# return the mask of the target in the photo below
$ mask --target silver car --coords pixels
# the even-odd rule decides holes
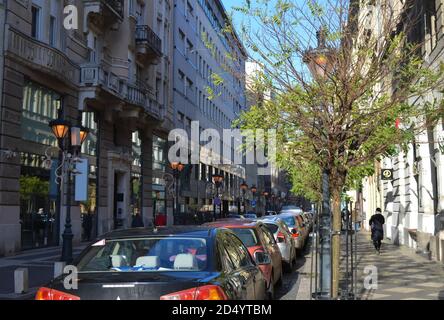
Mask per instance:
[[[261,219],[267,227],[273,234],[280,250],[282,258],[285,264],[285,268],[287,272],[292,272],[296,262],[296,255],[297,257],[296,249],[296,245],[293,237],[291,232],[289,228],[283,220],[275,216],[267,216]]]
[[[300,224],[300,220],[298,220],[296,216],[290,213],[286,214],[280,214],[275,217],[283,220],[288,227],[289,230],[292,235],[295,242],[296,249],[301,252],[304,248],[305,244],[305,228]]]

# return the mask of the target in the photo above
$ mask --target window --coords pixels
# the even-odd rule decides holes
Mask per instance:
[[[56,145],[57,142],[48,125],[49,121],[57,118],[58,113],[62,106],[62,97],[57,93],[34,82],[27,82],[23,89],[23,104],[21,129],[22,131],[22,137],[24,140],[28,140],[43,144],[52,145]]]
[[[54,16],[50,16],[50,24],[49,28],[50,28],[49,40],[49,44],[54,47],[56,46],[57,32],[56,28],[57,24],[56,23],[56,19]]]
[[[41,18],[41,10],[40,8],[33,5],[31,10],[32,12],[31,32],[31,36],[36,39],[38,39],[40,38]]]
[[[267,228],[268,227],[262,226],[261,227],[261,231],[263,232],[264,238],[267,244],[275,244],[275,240],[273,236]]]
[[[258,240],[254,230],[253,229],[245,228],[234,228],[233,230],[235,234],[239,237],[244,244],[245,246],[249,247],[254,246],[258,244]]]
[[[230,239],[235,248],[239,255],[240,259],[240,266],[242,267],[246,267],[250,266],[254,264],[250,255],[248,251],[240,240],[235,236],[231,234],[229,234]]]

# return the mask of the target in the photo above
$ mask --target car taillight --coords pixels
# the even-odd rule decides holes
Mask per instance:
[[[56,290],[44,287],[42,287],[37,291],[36,295],[35,300],[80,300],[80,297],[63,292]]]
[[[286,242],[286,240],[285,235],[281,232],[279,232],[277,236],[279,242]]]
[[[228,299],[225,293],[222,288],[216,285],[205,285],[207,286],[198,287],[184,290],[161,296],[159,300],[226,300]]]

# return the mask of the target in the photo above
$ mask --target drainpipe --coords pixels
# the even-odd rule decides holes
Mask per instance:
[[[2,99],[3,88],[4,74],[4,54],[5,44],[7,40],[5,37],[6,37],[6,19],[7,1],[3,0],[0,0],[0,25],[3,25],[4,27],[2,31],[0,45],[0,101],[4,101]],[[2,112],[0,112],[0,130],[2,127]]]

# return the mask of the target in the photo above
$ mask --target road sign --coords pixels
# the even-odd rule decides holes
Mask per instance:
[[[253,208],[256,207],[256,200],[252,200],[251,203],[251,205]]]
[[[217,197],[215,198],[214,199],[214,204],[216,205],[220,205],[221,203],[221,199]]]
[[[392,180],[393,178],[393,169],[381,169],[381,180]]]

